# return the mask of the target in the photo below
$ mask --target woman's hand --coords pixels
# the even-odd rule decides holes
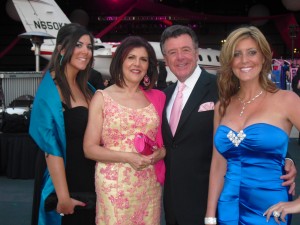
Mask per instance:
[[[129,159],[127,160],[128,162],[131,166],[133,168],[136,170],[140,170],[144,169],[150,165],[153,165],[158,161],[164,158],[166,154],[166,150],[163,146],[162,148],[154,150],[153,154],[147,156],[137,153],[129,153],[132,154],[128,157]]]
[[[272,214],[273,215],[275,220],[278,224],[280,224],[280,220],[284,222],[286,222],[285,217],[287,214],[300,213],[300,198],[299,198],[295,200],[290,202],[281,202],[270,207],[263,215],[267,217],[267,221],[269,221],[270,218]]]
[[[166,149],[163,147],[159,149],[155,149],[153,153],[154,154],[150,154],[152,155],[146,156],[150,158],[151,162],[150,164],[153,165],[157,163],[157,162],[165,157],[166,153]]]
[[[60,201],[60,199],[58,202],[56,211],[60,214],[63,215],[73,214],[74,213],[74,209],[76,206],[80,206],[83,207],[87,205],[85,203],[72,198],[67,198],[69,199],[64,199]]]
[[[151,157],[149,156],[145,156],[141,154],[132,152],[133,153],[128,153],[130,154],[128,158],[128,162],[131,166],[133,169],[137,170],[141,170],[147,167],[151,164]]]

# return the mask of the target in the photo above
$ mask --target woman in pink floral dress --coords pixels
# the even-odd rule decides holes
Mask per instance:
[[[115,84],[103,90],[96,92],[91,102],[89,110],[89,119],[84,140],[84,149],[86,157],[97,161],[95,175],[95,181],[97,196],[96,224],[113,225],[159,225],[160,221],[162,184],[164,180],[164,166],[163,159],[166,153],[161,136],[161,120],[162,112],[165,101],[165,95],[160,91],[152,89],[158,77],[156,56],[152,47],[145,39],[135,36],[130,36],[122,41],[118,47],[112,60],[110,71]],[[136,133],[143,133],[156,142],[158,147],[153,154],[146,156],[137,152],[133,141]]]

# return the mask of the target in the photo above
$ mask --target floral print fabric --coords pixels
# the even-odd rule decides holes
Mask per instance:
[[[135,170],[127,163],[107,163],[97,162],[95,174],[95,178],[97,197],[97,208],[96,225],[160,225],[161,200],[161,185],[157,182],[154,168],[152,165],[140,171]],[[140,132],[144,133],[154,140],[159,126],[159,117],[152,103],[146,107],[139,109],[134,109],[126,107],[115,101],[106,93],[106,92],[101,91],[104,98],[104,107],[103,116],[104,118],[101,143],[107,148],[114,151],[131,152],[136,152],[133,142],[135,134]]]

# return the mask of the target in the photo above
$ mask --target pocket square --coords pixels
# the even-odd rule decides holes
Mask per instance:
[[[198,110],[198,112],[209,111],[210,110],[214,110],[214,102],[208,102],[201,104]]]

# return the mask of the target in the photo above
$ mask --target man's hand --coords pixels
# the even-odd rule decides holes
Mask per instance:
[[[285,162],[285,168],[286,174],[281,176],[280,179],[284,180],[285,181],[281,184],[284,186],[290,186],[289,190],[289,194],[295,195],[295,186],[296,188],[295,179],[297,174],[297,170],[293,161],[289,159],[286,159]]]

